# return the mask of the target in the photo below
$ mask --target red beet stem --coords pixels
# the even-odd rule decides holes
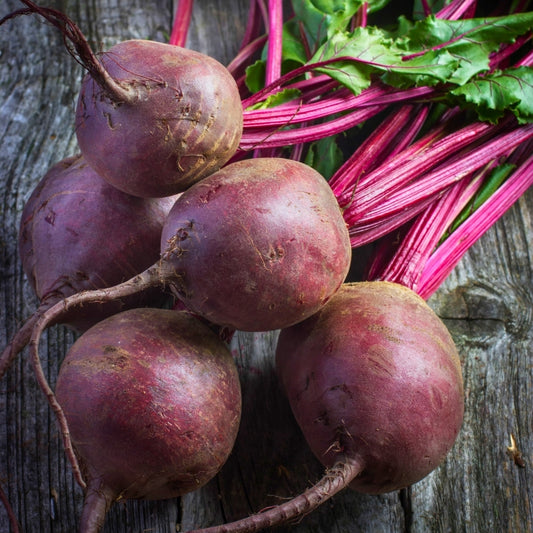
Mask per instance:
[[[52,8],[40,6],[29,0],[20,0],[29,7],[25,10],[19,10],[12,15],[30,14],[34,13],[39,15],[61,31],[68,51],[89,73],[105,92],[109,98],[118,103],[134,102],[136,98],[136,91],[131,88],[126,87],[115,81],[109,74],[92,50],[86,38],[76,23],[65,14],[58,10]],[[70,41],[74,49],[67,45],[67,41]]]
[[[174,22],[169,40],[169,44],[178,46],[185,47],[192,17],[193,4],[193,0],[179,0],[178,3],[175,14]]]
[[[22,325],[15,334],[9,344],[5,348],[0,357],[0,380],[4,376],[18,354],[28,345],[34,325],[43,312],[51,306],[47,304],[39,307]]]

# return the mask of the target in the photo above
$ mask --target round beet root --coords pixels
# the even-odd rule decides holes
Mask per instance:
[[[348,486],[360,492],[379,493],[393,491],[414,483],[426,476],[442,462],[454,443],[463,419],[463,386],[460,363],[456,348],[446,327],[421,297],[409,289],[391,282],[365,282],[344,285],[319,312],[302,322],[281,331],[276,352],[276,367],[296,419],[312,451],[327,468],[325,475],[310,489],[283,504],[235,522],[197,531],[193,533],[249,533],[302,517]]]
[[[324,309],[304,323],[283,331],[280,336],[276,356],[277,368],[297,420],[311,449],[325,466],[331,466],[344,456],[355,457],[361,464],[361,471],[349,486],[361,492],[376,493],[390,492],[412,484],[424,477],[439,465],[454,443],[463,419],[463,393],[460,363],[456,348],[446,327],[424,300],[408,288],[389,282],[364,282],[344,285]]]
[[[91,72],[84,78],[78,100],[76,124],[76,133],[80,148],[87,160],[109,183],[130,194],[146,197],[168,196],[180,192],[225,164],[236,151],[242,134],[242,106],[236,82],[224,66],[214,59],[198,52],[165,43],[143,40],[128,40],[115,45],[100,57],[102,67],[125,94],[118,96],[111,92],[108,80],[101,80]]]
[[[78,339],[69,351],[60,369],[56,387],[56,397],[65,414],[74,449],[87,485],[80,533],[98,532],[113,501],[133,498],[160,499],[176,497],[201,487],[217,473],[225,462],[234,444],[240,420],[241,406],[240,386],[236,366],[226,345],[205,325],[186,312],[139,308],[114,315],[91,328]]]
[[[59,162],[50,169],[37,186],[26,203],[22,213],[19,235],[19,251],[24,271],[42,306],[48,306],[70,295],[81,291],[113,286],[143,271],[158,258],[160,237],[163,224],[176,198],[144,199],[125,194],[109,185],[88,165],[82,156],[74,156]],[[82,332],[103,318],[128,307],[163,303],[162,290],[153,290],[113,302],[91,304],[81,310],[72,310],[63,322]]]
[[[174,274],[170,284],[187,307],[215,324],[241,330],[256,331],[278,329],[301,321],[320,309],[337,290],[347,275],[351,258],[351,250],[347,228],[336,200],[325,179],[312,168],[300,162],[279,158],[255,158],[230,164],[183,193],[173,207],[163,228],[161,246],[163,260]]]

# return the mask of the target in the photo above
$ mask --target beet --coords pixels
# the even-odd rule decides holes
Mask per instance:
[[[172,45],[144,40],[130,40],[116,44],[101,56],[101,63],[113,80],[128,92],[125,96],[117,97],[109,92],[108,81],[102,82],[89,73],[84,79],[79,96],[76,118],[76,133],[80,148],[89,163],[107,180],[116,187],[131,194],[141,196],[165,196],[178,193],[223,166],[236,153],[242,132],[242,106],[236,83],[225,67],[216,60],[201,53]]]
[[[194,533],[228,533],[257,531],[307,514],[336,493],[348,486],[356,491],[375,494],[397,490],[417,482],[437,467],[445,458],[454,443],[463,419],[463,386],[459,356],[448,330],[423,299],[408,288],[389,282],[363,282],[344,285],[318,313],[302,322],[280,332],[276,354],[276,367],[296,420],[313,452],[327,469],[323,478],[304,493],[280,505],[233,523],[200,530]]]
[[[41,304],[48,305],[77,292],[115,285],[132,277],[151,265],[158,258],[161,229],[176,198],[143,199],[123,193],[108,184],[78,155],[64,160],[54,165],[39,183],[26,203],[22,213],[19,235],[19,251],[24,271]],[[103,318],[126,307],[146,305],[152,300],[157,304],[162,303],[162,291],[152,291],[151,295],[143,293],[119,302],[93,304],[79,313],[70,314],[66,323],[79,331],[83,331]]]
[[[237,370],[228,348],[209,328],[186,312],[138,308],[117,314],[97,324],[82,335],[69,350],[59,372],[56,388],[56,399],[63,408],[81,472],[87,484],[80,533],[95,533],[100,530],[107,511],[114,501],[128,499],[160,499],[173,498],[197,489],[213,478],[225,462],[232,449],[237,434],[241,411],[241,394]]]
[[[4,17],[4,21],[19,15],[31,13],[37,14],[59,29],[68,45],[67,49],[87,71],[80,90],[76,112],[76,133],[81,153],[98,174],[121,191],[141,197],[159,197],[177,194],[221,167],[235,154],[242,136],[243,113],[239,90],[233,77],[220,62],[202,53],[170,44],[147,40],[133,39],[118,43],[102,54],[96,55],[79,27],[67,15],[56,9],[40,6],[29,0],[21,0],[27,7]]]
[[[26,203],[22,213],[19,234],[19,252],[25,273],[40,303],[39,308],[20,329],[4,352],[0,361],[0,376],[4,374],[12,359],[27,344],[33,323],[43,311],[69,295],[82,291],[113,286],[143,271],[158,258],[161,231],[167,215],[176,198],[144,199],[125,194],[111,186],[89,167],[82,156],[76,155],[56,163],[39,182]],[[113,313],[132,307],[162,305],[168,297],[160,288],[153,288],[136,295],[105,303],[93,303],[79,310],[73,310],[61,322],[80,332]]]
[[[123,297],[154,286],[168,286],[190,311],[223,328],[256,331],[282,328],[303,320],[319,310],[340,287],[350,267],[351,251],[348,232],[336,199],[324,178],[310,167],[300,162],[279,158],[253,158],[231,164],[194,185],[179,196],[168,215],[161,235],[161,259],[143,273],[111,289],[73,295],[43,314],[34,336],[38,336],[47,323],[79,305]]]
[[[216,324],[236,329],[252,331],[277,329],[301,321],[322,307],[345,279],[350,265],[351,251],[347,229],[335,198],[323,177],[306,164],[281,158],[255,158],[231,164],[196,185],[194,189],[184,193],[172,208],[162,232],[162,257],[172,267],[175,277],[173,284],[176,294],[188,308]]]

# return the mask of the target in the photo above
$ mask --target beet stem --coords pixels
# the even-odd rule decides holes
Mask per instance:
[[[169,44],[178,46],[185,47],[191,22],[194,0],[178,0],[178,4],[176,9],[173,26],[169,40]]]
[[[283,8],[281,0],[268,0],[269,25],[268,38],[268,50],[266,64],[266,84],[269,85],[281,77],[282,49]]]
[[[321,479],[314,485],[301,494],[279,505],[237,521],[217,526],[192,531],[188,533],[249,533],[258,531],[268,527],[277,526],[302,516],[311,512],[333,496],[347,487],[363,470],[363,464],[359,458],[347,457],[330,467]]]
[[[65,46],[69,52],[89,73],[98,85],[104,90],[108,97],[117,103],[130,103],[135,101],[136,97],[136,92],[125,87],[112,78],[97,57],[91,48],[85,36],[75,22],[65,14],[58,10],[51,8],[40,6],[29,0],[21,0],[21,2],[28,6],[28,10],[20,10],[14,13],[17,15],[34,13],[39,15],[61,31],[66,44],[67,40],[71,42],[76,52],[75,54],[69,46]]]
[[[0,357],[0,378],[1,380],[10,367],[16,357],[27,345],[30,339],[32,330],[37,320],[44,311],[51,306],[47,304],[39,307],[22,325],[15,334],[9,344],[5,348]]]

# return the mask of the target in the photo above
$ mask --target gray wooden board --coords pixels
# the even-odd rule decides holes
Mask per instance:
[[[365,496],[346,490],[297,523],[275,529],[279,532],[305,533],[452,532],[533,532],[533,461],[532,276],[533,194],[530,190],[469,252],[429,302],[449,327],[461,352],[465,382],[465,422],[456,444],[446,461],[430,476],[406,490],[382,496]],[[59,32],[33,16],[21,17],[0,27],[0,164],[1,196],[0,345],[4,346],[24,319],[34,311],[37,302],[24,276],[17,252],[17,234],[21,211],[33,187],[52,164],[77,150],[73,126],[73,109],[83,70],[65,51]],[[243,420],[236,447],[221,473],[209,485],[180,499],[158,502],[129,502],[113,506],[104,528],[105,533],[144,532],[168,533],[236,519],[279,502],[305,488],[320,477],[322,468],[308,450],[278,384],[272,362],[277,333],[237,333],[231,345],[239,366],[243,390]],[[25,533],[74,532],[83,495],[73,480],[61,446],[55,421],[36,383],[25,350],[0,383],[0,478]],[[50,5],[69,13],[96,46],[103,49],[124,38],[167,39],[175,6],[167,0],[50,1]],[[236,53],[245,25],[248,0],[196,0],[188,45],[226,62]],[[46,332],[40,351],[47,375],[53,386],[61,358],[76,336],[59,325]],[[527,466],[519,468],[507,453],[510,432],[514,434]],[[14,0],[0,1],[0,16],[22,6]],[[5,511],[0,505],[0,533],[9,532]]]

